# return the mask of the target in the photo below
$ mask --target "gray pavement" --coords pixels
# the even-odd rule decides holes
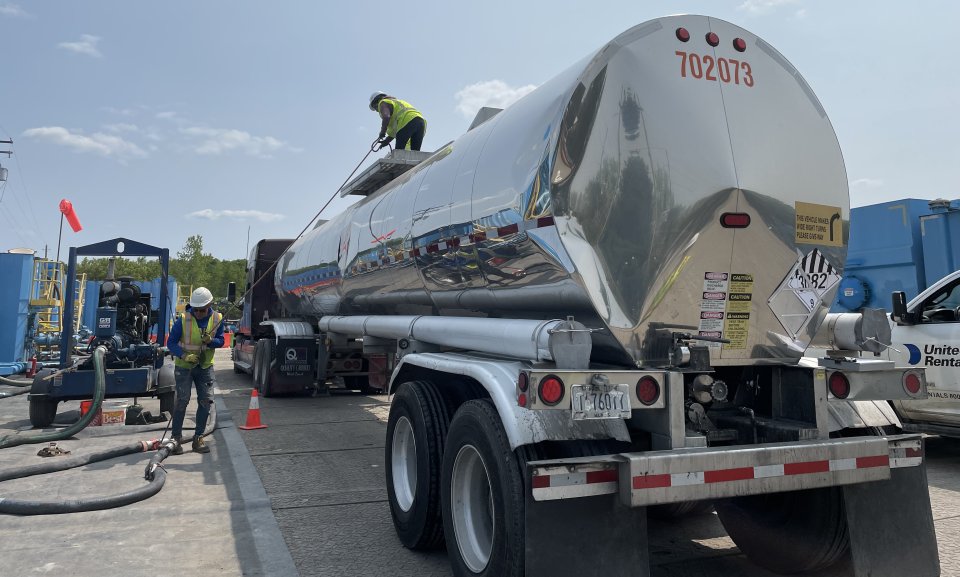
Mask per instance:
[[[212,453],[204,457],[190,453],[167,459],[167,485],[157,497],[122,509],[48,517],[0,517],[0,577],[39,574],[77,577],[111,575],[390,576],[450,576],[445,552],[421,553],[405,550],[396,538],[387,506],[383,464],[388,398],[336,391],[328,397],[295,396],[260,399],[265,430],[241,431],[234,426],[245,419],[250,396],[250,377],[233,373],[226,350],[217,357],[219,428],[211,440]],[[650,547],[653,577],[773,577],[771,573],[753,566],[737,549],[713,514],[669,522],[650,520]],[[11,481],[0,484],[0,498],[63,498],[110,493],[140,485],[148,454],[140,454],[44,477]],[[960,577],[960,442],[933,437],[928,440],[928,474],[944,577]],[[161,430],[120,426],[92,428],[59,445],[76,452],[91,451],[158,436]],[[28,427],[25,397],[0,400],[0,435]],[[0,450],[0,467],[37,461],[37,445]],[[76,403],[60,407],[62,420],[76,418]],[[146,409],[157,411],[156,401],[145,401]]]
[[[210,439],[211,453],[203,456],[189,452],[166,459],[167,481],[159,495],[124,508],[62,515],[21,517],[0,516],[0,577],[36,575],[81,577],[136,576],[293,575],[297,573],[280,533],[268,499],[227,411],[218,409],[219,428]],[[143,486],[143,470],[152,454],[141,453],[52,474],[8,481],[0,485],[0,497],[30,500],[70,499],[113,494]],[[160,437],[162,424],[149,426],[114,426],[90,427],[71,439],[57,442],[59,446],[78,455]],[[0,400],[0,434],[30,434],[26,395]],[[0,468],[41,462],[36,453],[43,445],[26,445],[0,450]],[[61,403],[56,423],[74,421],[78,416],[78,402]],[[160,403],[154,399],[140,401],[156,415]],[[188,411],[187,426],[193,427],[191,417],[195,410],[193,403]]]

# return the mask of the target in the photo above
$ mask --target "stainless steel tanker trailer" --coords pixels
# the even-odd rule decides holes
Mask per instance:
[[[757,564],[785,574],[837,566],[856,576],[934,576],[940,573],[920,436],[892,434],[899,424],[887,400],[925,397],[924,373],[872,357],[890,338],[883,312],[826,316],[845,262],[849,202],[847,180],[838,141],[822,106],[799,72],[767,42],[730,23],[702,16],[672,16],[636,26],[292,244],[278,261],[275,287],[299,330],[315,332],[325,344],[341,338],[362,339],[364,350],[382,361],[381,377],[393,396],[386,438],[386,480],[392,517],[401,542],[414,550],[446,545],[455,575],[648,575],[647,508],[675,514],[709,501],[738,547]],[[819,359],[802,357],[815,332],[826,322],[831,349]]]

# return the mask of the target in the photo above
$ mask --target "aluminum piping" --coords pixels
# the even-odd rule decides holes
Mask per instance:
[[[549,332],[565,321],[557,320],[540,321],[534,320],[449,317],[373,315],[367,316],[330,316],[321,318],[318,325],[321,332],[330,332],[356,336],[368,336],[396,340],[407,338],[428,343],[524,360],[541,361],[554,361],[548,347]]]

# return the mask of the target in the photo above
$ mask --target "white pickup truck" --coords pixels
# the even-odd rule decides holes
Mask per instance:
[[[908,303],[900,302],[903,308],[899,311],[895,296],[894,312],[891,316],[892,344],[886,355],[900,366],[908,365],[926,368],[928,398],[921,400],[900,400],[892,401],[905,430],[960,437],[960,271],[955,271],[933,284]]]

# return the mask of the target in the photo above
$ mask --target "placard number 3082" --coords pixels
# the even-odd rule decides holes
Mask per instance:
[[[718,80],[725,83],[743,84],[748,87],[754,87],[754,80],[751,67],[748,62],[724,58],[715,58],[710,55],[700,55],[696,53],[689,53],[682,51],[675,51],[676,55],[681,57],[680,66],[681,76],[686,78],[689,73],[694,78],[714,81]]]

